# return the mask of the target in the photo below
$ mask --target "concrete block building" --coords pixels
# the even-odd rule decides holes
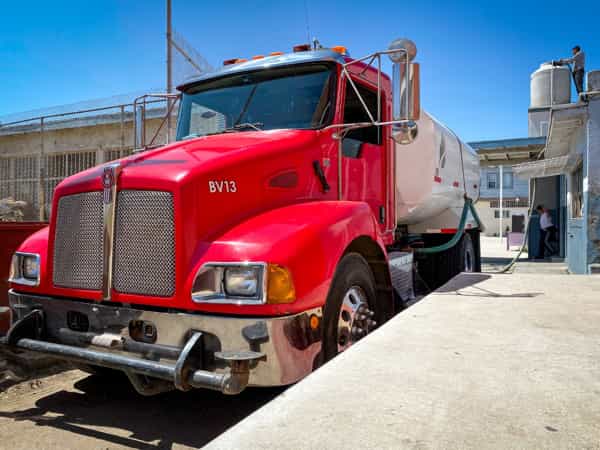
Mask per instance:
[[[545,128],[547,123],[548,133],[542,157],[536,161],[520,164],[512,169],[519,176],[530,180],[531,185],[530,190],[535,192],[535,202],[540,203],[552,210],[559,229],[560,255],[565,257],[570,272],[583,274],[590,273],[600,273],[600,70],[587,73],[587,91],[580,95],[575,102],[563,104],[555,104],[549,101],[547,106],[538,106],[530,109],[530,130]],[[534,217],[531,226],[533,231],[540,227]],[[532,248],[536,246],[534,232],[529,243]]]

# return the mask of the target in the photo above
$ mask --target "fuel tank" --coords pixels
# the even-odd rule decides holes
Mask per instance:
[[[463,142],[448,128],[427,113],[422,112],[418,125],[418,136],[413,143],[406,145],[395,144],[396,164],[396,218],[398,225],[419,225],[419,231],[424,232],[429,228],[456,228],[464,202],[464,192],[474,201],[478,200],[480,177],[478,155],[470,146]]]

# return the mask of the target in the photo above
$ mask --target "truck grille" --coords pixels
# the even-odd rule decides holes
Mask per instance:
[[[175,292],[175,256],[173,198],[170,192],[125,190],[118,193],[117,202],[113,267],[113,288],[122,293],[126,293],[168,297]],[[59,201],[57,214],[53,261],[54,265],[53,281],[56,286],[101,291],[103,274],[103,192],[91,192],[62,197]]]
[[[169,192],[125,190],[118,193],[115,239],[114,268],[113,273],[114,287],[118,292],[160,296],[171,296],[174,291],[175,278],[174,243],[174,224],[172,196]]]
[[[103,225],[102,192],[89,192],[62,197],[59,201],[55,233],[53,267],[53,281],[55,286],[82,289],[100,290],[102,286],[103,248]]]

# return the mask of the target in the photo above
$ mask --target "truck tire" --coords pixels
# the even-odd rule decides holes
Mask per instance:
[[[383,321],[383,317],[378,317],[378,311],[376,307],[376,293],[374,276],[367,262],[359,253],[349,253],[342,258],[337,268],[324,309],[322,345],[322,363],[326,362],[352,345],[374,329],[377,325]]]
[[[481,232],[477,229],[469,232],[472,241],[475,249],[475,268],[474,272],[481,272],[482,269],[481,264],[481,249],[480,240]]]
[[[461,239],[459,247],[460,247],[460,252],[456,255],[457,259],[457,266],[459,269],[457,273],[464,272],[476,272],[477,260],[477,256],[475,246],[472,239],[470,234],[466,232]]]
[[[459,242],[453,247],[445,251],[420,257],[418,261],[419,288],[422,293],[426,294],[440,287],[461,272],[481,272],[481,265],[479,245],[479,232],[475,230],[464,232]],[[447,241],[448,237],[443,235],[428,236],[429,240],[425,243],[427,247],[432,246],[439,245]]]

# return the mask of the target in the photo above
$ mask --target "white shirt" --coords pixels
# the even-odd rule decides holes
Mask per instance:
[[[552,226],[553,226],[552,219],[549,213],[544,211],[540,217],[540,229],[545,230]]]

